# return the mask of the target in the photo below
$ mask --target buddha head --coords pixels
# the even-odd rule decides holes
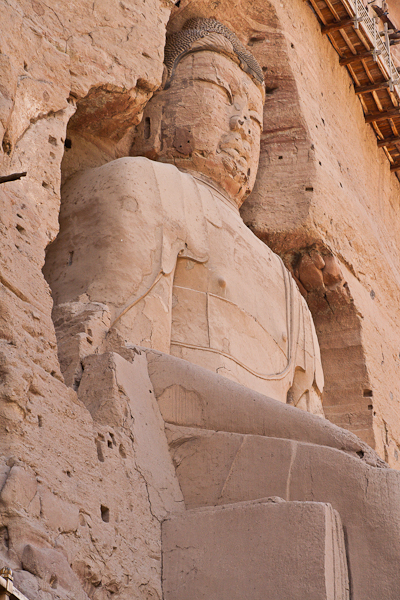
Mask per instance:
[[[214,19],[190,19],[180,32],[174,34],[167,39],[165,54],[165,82],[162,90],[157,93],[147,105],[133,145],[132,155],[143,155],[154,160],[172,163],[180,169],[203,176],[222,190],[239,206],[254,186],[258,165],[264,92],[262,71],[254,58],[243,46],[231,31]]]

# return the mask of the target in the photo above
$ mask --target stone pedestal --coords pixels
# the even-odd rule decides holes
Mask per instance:
[[[163,559],[163,587],[165,600],[263,600],[267,598],[271,600],[342,600],[349,599],[349,590],[343,533],[339,515],[329,504],[310,502],[285,502],[276,498],[224,506],[216,508],[191,510],[164,521],[162,531]]]

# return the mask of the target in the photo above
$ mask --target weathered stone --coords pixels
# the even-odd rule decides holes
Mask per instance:
[[[37,492],[37,482],[35,476],[28,467],[20,466],[13,466],[10,471],[0,494],[0,502],[10,510],[15,510],[19,507],[27,509]]]
[[[235,432],[296,440],[316,444],[320,444],[345,451],[354,456],[362,456],[365,461],[374,466],[384,464],[373,450],[356,436],[315,415],[310,414],[262,395],[232,381],[226,381],[223,377],[206,371],[202,368],[171,356],[147,349],[149,374],[162,415],[166,423],[209,430]]]
[[[309,292],[313,290],[320,289],[324,287],[323,276],[321,269],[317,267],[315,263],[309,255],[307,253],[301,257],[300,265],[298,267],[299,279],[306,290]]]
[[[123,428],[131,439],[135,452],[136,467],[144,478],[153,515],[160,519],[170,512],[177,512],[183,509],[183,500],[168,453],[167,445],[164,436],[164,422],[161,416],[148,374],[146,355],[138,351],[132,364],[116,354],[93,355],[87,358],[84,364],[84,371],[79,390],[79,396],[88,408],[95,422],[107,426]],[[124,453],[119,447],[120,454],[124,459]]]
[[[144,105],[162,82],[164,40],[169,12],[173,9],[168,31],[178,31],[189,17],[214,16],[230,27],[258,58],[265,77],[267,90],[261,158],[255,190],[242,209],[246,223],[291,266],[307,254],[324,279],[311,268],[310,291],[297,280],[314,316],[326,379],[324,413],[334,422],[359,434],[364,443],[339,428],[173,357],[149,353],[150,374],[164,419],[186,427],[219,429],[221,433],[191,432],[175,438],[174,454],[178,471],[195,459],[198,471],[187,469],[184,490],[219,498],[221,479],[209,475],[227,466],[220,457],[232,458],[240,437],[265,436],[246,462],[244,444],[221,496],[235,501],[266,493],[269,475],[272,493],[292,500],[331,502],[346,522],[350,570],[361,598],[398,600],[397,479],[365,444],[369,443],[395,467],[399,460],[398,202],[399,184],[365,119],[349,79],[309,5],[301,0],[285,3],[274,0],[181,0],[175,8],[170,0],[79,1],[70,3],[8,0],[1,5],[0,100],[1,175],[27,170],[26,178],[0,185],[0,440],[0,558],[15,571],[15,585],[32,600],[107,599],[111,594],[123,600],[161,599],[161,518],[183,507],[144,360],[119,332],[106,333],[115,316],[112,306],[83,294],[54,314],[58,340],[51,320],[53,301],[42,273],[47,246],[57,237],[61,183],[77,173],[129,155],[135,130],[157,134],[158,123],[140,122]],[[175,282],[190,284],[192,292],[229,293],[230,280],[216,268],[205,288],[205,268],[188,257],[179,261]],[[170,351],[170,340],[164,328],[151,329],[145,321],[131,339]],[[164,302],[185,306],[189,294],[162,288],[146,309],[151,319]],[[187,121],[179,124],[181,134],[165,139],[165,150],[178,149],[194,121],[192,106],[186,106]],[[191,457],[184,450],[198,450],[206,436],[225,439],[225,450]],[[111,217],[91,244],[107,252],[116,223]],[[222,246],[229,253],[216,211],[207,213],[209,227],[214,229],[218,257]],[[201,298],[187,321],[187,332],[202,329]],[[101,215],[97,192],[92,195],[87,231]],[[218,95],[209,81],[209,104],[194,98],[200,116]],[[275,321],[278,310],[270,305],[253,313]],[[119,296],[117,266],[107,271],[111,288]],[[182,169],[193,152],[190,135],[180,156]],[[397,0],[388,0],[389,15],[396,23],[400,17]],[[240,349],[260,361],[251,340]],[[270,444],[267,470],[263,464],[261,446]],[[164,215],[156,234],[166,242]],[[225,156],[226,171],[242,161]],[[187,63],[199,64],[202,52],[186,57]],[[247,303],[253,293],[236,281]],[[153,161],[161,155],[161,142],[149,155]],[[143,182],[145,203],[151,200],[145,175]],[[391,46],[396,63],[400,65],[399,46]],[[145,262],[141,265],[149,282],[153,274]],[[70,226],[86,226],[82,214]],[[65,262],[77,259],[68,247]],[[231,256],[241,254],[236,238]],[[232,52],[229,44],[223,42],[225,57]],[[232,130],[236,136],[239,120],[232,120]],[[127,259],[126,280],[133,275]],[[174,229],[168,243],[180,237]],[[175,202],[179,186],[171,186]],[[222,48],[218,33],[212,42]],[[225,339],[219,349],[228,354]],[[176,320],[181,336],[186,329]],[[110,350],[121,354],[110,360]],[[132,201],[133,221],[138,213]],[[198,165],[207,157],[197,155]]]
[[[389,598],[395,599],[400,583],[397,565],[397,557],[400,550],[400,521],[397,508],[400,491],[400,477],[398,472],[387,468],[379,469],[368,465],[358,457],[352,457],[342,451],[320,445],[298,442],[288,439],[277,439],[171,426],[167,429],[171,450],[187,508],[230,504],[272,496],[279,496],[286,500],[328,502],[339,513],[346,532],[347,554],[352,578],[352,597],[356,600],[367,598],[379,598],[380,589],[384,587]],[[385,515],[382,511],[382,494],[385,499]]]
[[[13,583],[15,587],[31,600],[40,600],[40,595],[38,582],[35,576],[28,571],[22,570],[13,570]]]
[[[327,417],[362,436],[397,468],[398,462],[388,448],[400,440],[398,399],[400,394],[397,372],[399,367],[398,332],[399,260],[398,243],[399,213],[397,209],[400,187],[396,174],[390,171],[390,165],[384,150],[378,148],[375,131],[366,125],[363,109],[346,68],[340,65],[338,55],[327,36],[320,36],[320,21],[308,4],[297,1],[286,3],[273,0],[267,4],[274,15],[268,20],[275,25],[266,42],[256,43],[253,50],[265,68],[266,85],[274,90],[266,99],[259,173],[253,193],[241,209],[245,221],[257,235],[285,259],[305,252],[316,244],[324,256],[333,255],[338,259],[355,313],[360,317],[357,326],[352,314],[339,313],[340,299],[333,297],[318,306],[307,296],[322,350],[322,360],[326,365],[326,390],[335,388],[335,394],[327,393]],[[359,360],[354,365],[354,348],[344,342],[350,326],[360,333]],[[369,424],[361,426],[355,415],[365,414],[363,390],[373,390]],[[385,5],[396,28],[399,24],[400,15],[397,0],[390,0]],[[348,411],[332,404],[344,396],[351,396]],[[261,29],[261,12],[256,2],[252,4],[252,14]],[[343,363],[353,364],[353,369],[340,378]],[[399,63],[399,46],[391,46],[395,60]],[[227,11],[227,4],[221,2],[217,10]],[[324,283],[328,286],[338,284],[335,276],[334,282]],[[371,301],[371,290],[379,301]],[[341,351],[333,354],[340,343]],[[371,17],[375,14],[369,4]],[[205,0],[203,6],[211,7]]]
[[[325,265],[322,269],[323,276],[323,280],[325,285],[330,286],[334,285],[340,282],[343,278],[339,265],[334,256],[325,256]]]
[[[218,52],[220,41],[229,39],[213,30],[208,45],[204,36],[202,52],[181,56],[167,85],[150,102],[136,136],[132,153],[156,152],[159,163],[141,157],[121,159],[69,179],[64,187],[59,236],[48,252],[45,273],[51,286],[56,304],[75,304],[85,297],[94,302],[106,303],[112,316],[110,325],[128,344],[137,344],[170,353],[225,375],[256,390],[286,402],[289,390],[294,405],[321,415],[322,376],[318,346],[309,313],[295,285],[280,260],[242,224],[237,209],[254,184],[258,161],[263,96],[260,83],[236,64],[237,56]],[[115,224],[107,236],[107,243],[99,245],[98,238],[110,221]],[[194,26],[181,35],[196,36],[199,29]],[[213,20],[201,22],[218,29]],[[185,143],[191,145],[193,151],[182,150]],[[186,106],[194,109],[189,118]],[[182,173],[176,167],[192,172]],[[70,328],[70,337],[77,334]],[[166,56],[171,51],[167,43]]]
[[[265,598],[302,600],[306,597],[311,600],[348,600],[349,589],[343,531],[338,513],[328,504],[289,502],[277,503],[267,500],[252,503],[244,503],[203,510],[191,510],[178,517],[171,517],[163,522],[163,587],[165,600],[196,600],[204,598],[218,598],[222,600],[257,600]]]
[[[87,126],[87,135],[97,136],[90,148],[97,158],[98,136],[112,132],[114,142],[101,157],[107,163],[116,144],[133,128],[132,116],[139,120],[143,105],[161,82],[165,28],[171,6],[163,0],[111,2],[52,3],[51,7],[35,0],[30,2],[1,3],[0,83],[0,148],[1,174],[28,171],[25,179],[0,185],[0,251],[1,255],[0,294],[0,341],[1,454],[7,460],[11,455],[18,458],[2,490],[1,503],[3,530],[1,546],[1,561],[18,570],[24,546],[63,546],[70,562],[81,578],[81,591],[68,592],[60,586],[52,588],[46,578],[33,585],[34,577],[25,572],[14,581],[29,598],[86,597],[83,588],[100,595],[118,587],[121,598],[145,598],[147,593],[160,598],[160,523],[151,513],[145,481],[135,469],[134,452],[129,436],[109,427],[95,426],[87,410],[72,391],[63,384],[57,354],[57,343],[51,318],[52,300],[42,273],[46,247],[57,235],[60,198],[61,164],[64,155],[67,125],[76,110],[81,135],[88,111],[97,111],[91,122],[103,122],[103,128]],[[101,342],[102,314],[83,314],[80,344],[68,348],[68,364],[61,365],[68,384],[79,383],[81,361],[90,351],[90,337],[94,348]],[[108,534],[99,508],[102,502],[109,509],[116,548],[103,543]],[[102,576],[95,586],[85,579],[86,570],[78,565],[90,563]],[[40,521],[40,500],[36,488],[36,475],[41,488],[52,490],[44,498],[44,518]],[[101,105],[108,97],[124,107],[124,113],[110,114],[110,105]],[[98,458],[96,442],[98,435],[103,436],[103,463]],[[98,523],[97,548],[90,534],[91,523]],[[74,327],[79,328],[77,311],[71,310],[68,316]],[[117,446],[108,447],[110,432],[115,436]],[[84,523],[75,531],[78,511]],[[81,163],[71,157],[72,171]],[[75,534],[60,533],[59,528]],[[11,468],[4,466],[4,476]]]
[[[57,346],[61,369],[66,385],[77,388],[81,379],[83,370],[82,364],[85,357],[90,355],[101,349],[109,328],[111,316],[106,305],[97,303],[74,302],[55,306],[52,313],[57,337]],[[73,261],[73,252],[69,259]]]
[[[87,600],[88,596],[84,593],[76,576],[70,567],[65,557],[61,553],[51,549],[45,548],[40,548],[30,545],[26,545],[22,555],[22,568],[45,581],[49,589],[55,589],[62,588],[68,592],[72,592],[77,600]]]
[[[79,510],[78,506],[65,502],[47,489],[40,489],[40,495],[41,515],[47,522],[48,527],[52,530],[67,533],[75,532],[78,528],[79,520]]]

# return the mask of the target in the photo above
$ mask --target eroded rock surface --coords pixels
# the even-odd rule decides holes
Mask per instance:
[[[161,82],[165,27],[171,5],[167,2],[86,2],[45,4],[36,0],[32,2],[1,2],[0,97],[1,174],[28,171],[25,179],[0,185],[0,249],[2,260],[0,279],[0,336],[2,472],[5,481],[1,494],[2,526],[2,561],[15,570],[15,585],[30,598],[103,598],[116,593],[125,598],[160,598],[160,521],[152,515],[145,480],[135,464],[133,443],[128,434],[95,423],[74,392],[63,383],[51,315],[52,299],[42,273],[46,245],[57,236],[60,199],[61,163],[64,154],[67,123],[84,97],[83,106],[102,107],[102,99],[112,97],[125,106],[124,117],[113,124],[117,140],[132,128],[142,105]],[[129,555],[135,564],[126,564],[124,555]],[[132,544],[136,545],[136,555],[131,554]]]
[[[265,398],[217,378],[202,391],[202,374],[191,372],[180,359],[179,381],[173,381],[173,369],[158,355],[148,356],[149,372],[141,349],[127,348],[122,338],[106,334],[111,317],[107,306],[81,298],[73,305],[59,306],[53,317],[57,326],[67,323],[76,336],[56,339],[52,319],[52,298],[41,272],[47,245],[57,236],[61,178],[128,154],[144,105],[162,81],[165,30],[172,3],[160,0],[71,3],[9,0],[1,3],[0,88],[1,175],[28,170],[24,180],[1,184],[0,239],[0,374],[1,380],[0,559],[14,570],[14,584],[32,600],[117,598],[141,600],[161,599],[161,522],[169,512],[183,513],[183,489],[189,506],[196,478],[201,480],[195,495],[197,501],[205,488],[214,503],[243,501],[243,476],[249,477],[254,498],[280,494],[291,502],[329,503],[349,528],[351,553],[348,568],[355,584],[354,599],[398,598],[398,478],[365,443],[316,417],[278,403],[265,417]],[[321,35],[315,16],[303,0],[242,2],[181,0],[168,27],[173,31],[191,16],[214,16],[233,29],[257,57],[266,76],[267,92],[260,172],[255,193],[242,210],[248,225],[284,258],[314,314],[327,381],[324,410],[331,420],[357,432],[396,467],[400,435],[398,427],[398,184],[362,115],[361,108],[333,49]],[[266,448],[268,481],[239,461],[229,477],[207,470],[210,443],[223,448],[219,455],[232,458],[228,442],[240,447],[244,438]],[[173,143],[187,153],[192,143],[181,129]],[[170,456],[154,395],[169,426]],[[174,467],[181,479],[190,460],[196,461],[196,473],[189,470],[181,491]],[[281,464],[269,470],[277,445],[268,446],[278,436]],[[394,17],[399,13],[395,1],[389,1]]]

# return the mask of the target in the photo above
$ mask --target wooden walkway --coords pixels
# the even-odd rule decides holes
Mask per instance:
[[[322,33],[328,36],[340,59],[340,64],[347,68],[354,83],[355,93],[359,96],[364,112],[366,122],[372,126],[376,134],[379,147],[383,148],[391,164],[391,170],[400,173],[400,77],[390,55],[390,45],[398,36],[397,32],[389,28],[392,24],[388,18],[382,20],[383,31],[378,31],[376,20],[370,16],[361,0],[307,0],[320,20]]]

